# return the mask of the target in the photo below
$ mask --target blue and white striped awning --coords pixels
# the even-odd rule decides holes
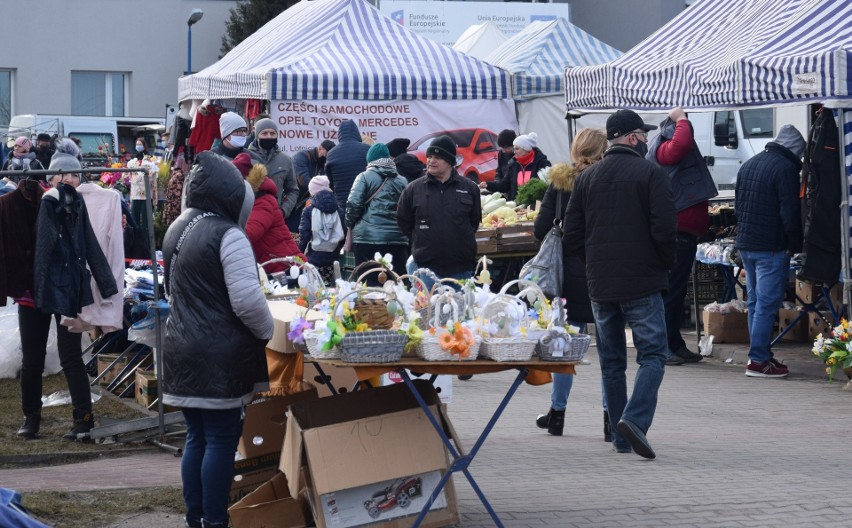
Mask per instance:
[[[563,93],[563,77],[566,66],[584,66],[601,64],[619,58],[621,52],[600,41],[573,25],[563,18],[559,18],[549,21],[537,21],[530,24],[522,31],[511,38],[486,57],[485,61],[512,73],[512,91],[514,98],[520,100]]]
[[[383,15],[364,0],[303,0],[279,15],[233,49],[218,62],[191,76],[182,78],[179,83],[179,100],[212,98],[227,99],[315,100],[320,99],[391,100],[400,99],[505,99],[510,97],[508,74],[500,69],[418,35]]]
[[[601,109],[630,108],[638,110],[668,109],[679,105],[687,109],[708,108],[725,108],[849,98],[852,91],[850,70],[852,45],[852,0],[700,0],[659,30],[618,59],[600,66],[567,68],[565,72],[566,84],[566,102],[569,109]]]

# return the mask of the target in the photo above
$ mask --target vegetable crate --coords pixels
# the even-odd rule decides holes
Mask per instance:
[[[534,234],[534,228],[532,223],[520,223],[511,226],[499,227],[481,228],[476,232],[477,254],[484,255],[495,253],[528,252],[534,253],[538,251],[541,242],[536,240]]]

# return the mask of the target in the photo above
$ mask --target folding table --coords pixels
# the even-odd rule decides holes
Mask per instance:
[[[492,518],[496,526],[503,527],[502,523],[468,469],[476,455],[520,385],[534,371],[533,379],[527,381],[532,384],[542,384],[547,382],[549,378],[548,373],[574,374],[576,362],[553,362],[541,361],[537,358],[523,362],[497,362],[489,360],[455,361],[427,361],[417,358],[404,358],[400,361],[392,363],[350,363],[339,360],[313,359],[314,362],[336,366],[353,367],[359,379],[364,380],[392,371],[398,372],[428,418],[452,457],[450,466],[439,482],[413,524],[414,528],[419,527],[448,480],[453,473],[463,472],[478,497]],[[469,453],[463,453],[461,447],[456,448],[446,434],[439,420],[431,411],[415,387],[406,370],[429,374],[478,375],[517,369],[518,374]]]

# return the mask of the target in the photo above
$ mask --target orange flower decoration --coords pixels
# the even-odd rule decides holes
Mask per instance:
[[[442,349],[449,350],[454,347],[456,343],[455,340],[451,334],[447,332],[448,333],[443,333],[439,335],[439,343]]]

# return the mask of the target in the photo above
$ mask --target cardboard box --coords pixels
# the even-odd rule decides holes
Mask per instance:
[[[439,396],[441,403],[446,404],[452,403],[453,392],[452,391],[452,381],[455,376],[449,375],[438,375],[432,384]],[[397,383],[404,383],[401,375],[395,371],[393,371],[382,375],[382,386],[385,386]],[[409,376],[412,380],[419,379],[429,380],[432,374],[414,373],[407,369],[406,370]]]
[[[352,367],[335,367],[327,365],[322,366],[323,371],[329,378],[331,383],[340,394],[349,393],[358,381],[357,375]],[[304,365],[303,379],[314,384],[320,398],[333,395],[325,383],[319,372],[314,364],[306,362]]]
[[[143,366],[136,369],[135,382],[135,399],[138,404],[146,408],[158,400],[158,381],[154,371],[146,371]]]
[[[98,376],[104,372],[107,371],[99,380],[99,384],[103,386],[108,386],[122,371],[126,367],[132,356],[131,354],[125,354],[113,367],[109,368],[112,363],[119,357],[119,355],[105,354],[99,354],[97,358],[98,372]]]
[[[273,478],[278,471],[281,455],[280,451],[260,456],[236,461],[234,465],[234,471],[232,484],[229,497],[229,505],[236,503],[263,484]]]
[[[298,475],[303,468],[313,516],[318,527],[344,528],[366,524],[384,528],[410,527],[434,488],[436,482],[449,467],[448,455],[440,438],[406,386],[396,385],[358,391],[336,397],[292,404],[279,468],[288,476],[291,496],[298,493]],[[455,524],[459,521],[452,479],[450,478],[423,522],[422,527],[437,527]],[[443,416],[439,410],[437,394],[427,381],[416,380],[416,387],[437,416]]]
[[[232,528],[264,528],[268,527],[287,528],[303,528],[307,525],[302,506],[299,501],[291,496],[286,478],[283,473],[278,472],[269,480],[231,506],[229,510]]]
[[[321,319],[325,317],[322,313],[316,310],[308,310],[307,313],[305,308],[289,301],[277,300],[269,300],[268,305],[274,321],[274,331],[273,336],[266,346],[271,349],[281,353],[294,353],[299,352],[294,347],[292,342],[286,337],[290,329],[290,322],[300,316],[304,316],[307,321],[313,321]]]
[[[252,403],[246,407],[242,434],[238,446],[239,453],[246,458],[252,458],[281,451],[286,430],[287,412],[290,405],[296,401],[318,399],[316,388],[310,383],[302,381],[301,391],[287,396],[266,398]]]
[[[822,291],[822,285],[816,287],[813,282],[805,280],[796,279],[796,288],[797,304],[801,304],[797,301],[800,300],[805,303],[813,303]],[[838,282],[833,287],[829,289],[829,298],[834,308],[838,310],[842,303],[842,299],[843,289],[842,284]]]
[[[809,340],[808,318],[806,315],[800,318],[793,328],[782,337],[782,341],[804,342]],[[789,327],[796,318],[804,312],[793,309],[787,309],[781,308],[778,313],[779,327],[779,334]]]
[[[814,340],[819,333],[827,337],[835,325],[830,323],[833,321],[833,317],[830,312],[825,311],[820,313],[820,315],[812,312],[808,314],[808,340]]]
[[[714,343],[750,343],[748,327],[748,314],[739,312],[727,313],[713,312],[704,310],[703,312],[704,334],[714,336]]]

